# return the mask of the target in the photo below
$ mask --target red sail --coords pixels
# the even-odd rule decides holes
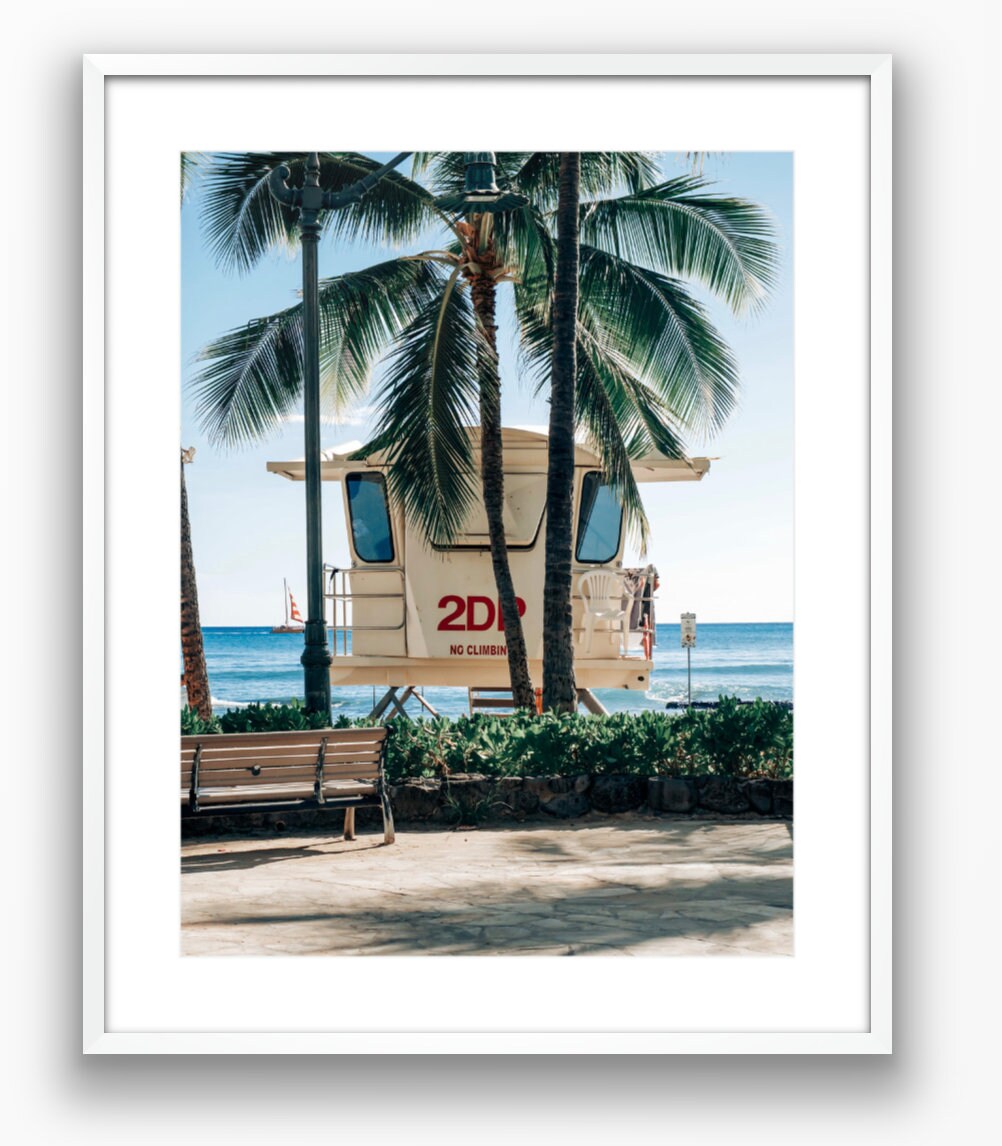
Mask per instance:
[[[290,610],[290,616],[291,620],[301,623],[303,623],[303,619],[300,614],[297,606],[290,590],[289,594],[291,607]]]

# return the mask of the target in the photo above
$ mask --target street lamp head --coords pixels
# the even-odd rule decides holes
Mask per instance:
[[[493,214],[521,208],[529,204],[526,197],[512,192],[499,189],[496,182],[496,161],[494,152],[464,152],[465,174],[464,191],[443,196],[435,200],[438,208],[463,214]]]
[[[464,152],[464,162],[466,167],[465,178],[465,189],[468,194],[479,194],[499,196],[500,192],[496,184],[495,173],[496,161],[495,154],[489,150],[481,152]]]

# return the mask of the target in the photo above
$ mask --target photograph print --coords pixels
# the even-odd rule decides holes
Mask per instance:
[[[793,154],[789,152],[216,152],[180,154],[181,304],[180,578],[181,950],[184,955],[793,955]]]

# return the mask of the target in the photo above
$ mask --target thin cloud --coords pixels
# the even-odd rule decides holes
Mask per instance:
[[[355,409],[352,413],[343,415],[325,414],[320,415],[321,424],[331,426],[355,426],[364,425],[376,412],[376,406],[363,406]],[[302,424],[305,420],[304,415],[296,413],[282,416],[281,421],[288,424]]]

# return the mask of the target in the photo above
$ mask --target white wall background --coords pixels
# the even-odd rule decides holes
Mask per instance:
[[[994,1126],[996,964],[998,756],[992,725],[998,681],[996,436],[999,424],[997,341],[999,306],[999,7],[996,0],[959,0],[949,5],[880,0],[825,6],[778,0],[677,6],[654,2],[434,6],[393,0],[363,5],[193,2],[81,5],[55,0],[8,13],[4,104],[7,133],[4,368],[8,466],[5,657],[8,744],[3,937],[9,1123],[18,1142],[255,1142],[397,1134],[405,1141],[590,1143],[655,1134],[714,1142],[917,1143],[978,1140]],[[892,51],[895,55],[896,683],[896,1054],[886,1058],[549,1060],[390,1060],[82,1058],[79,1052],[78,611],[80,58],[82,51],[292,51],[349,50]],[[313,965],[304,962],[303,991],[313,990]],[[418,983],[389,983],[382,990],[416,991]]]

